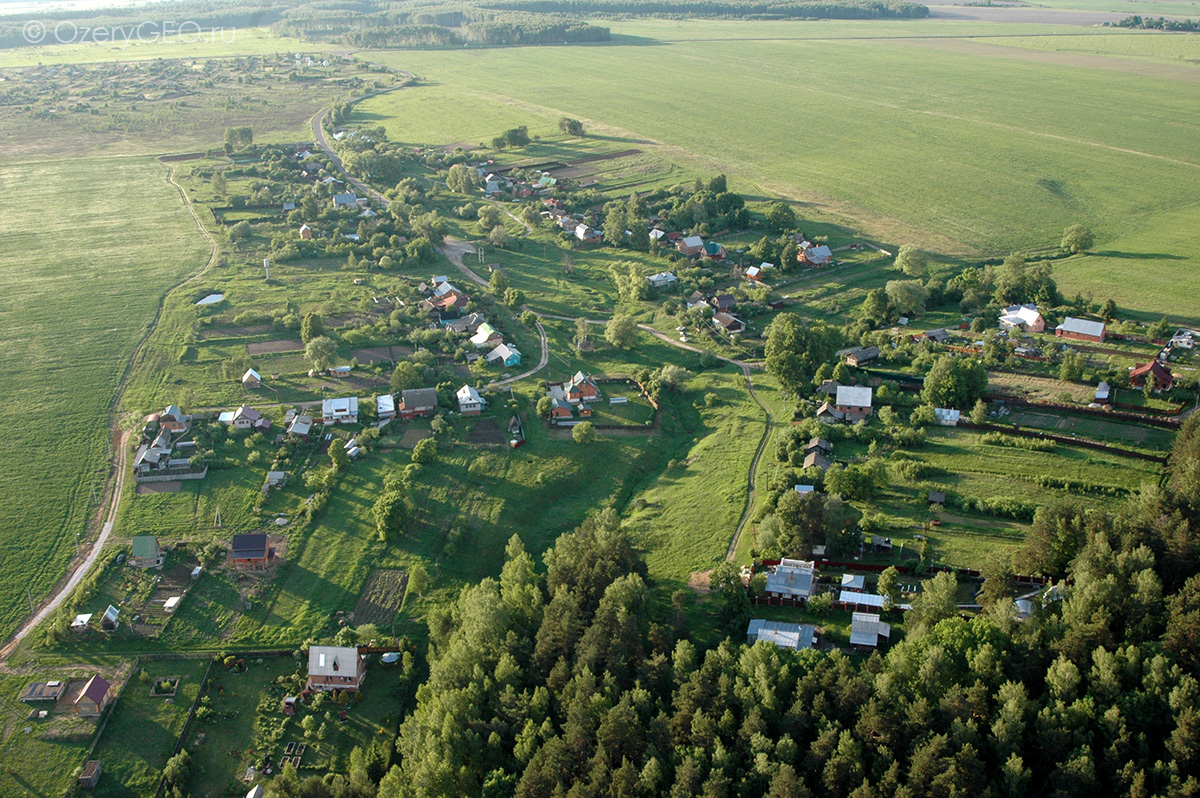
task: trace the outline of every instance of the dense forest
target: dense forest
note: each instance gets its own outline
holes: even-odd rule
[[[748,599],[732,569],[718,569],[713,597],[730,635],[726,641],[702,652],[689,640],[682,594],[665,610],[648,583],[641,561],[612,509],[600,512],[544,554],[544,574],[513,536],[500,578],[466,588],[455,605],[430,619],[430,671],[413,712],[402,724],[394,753],[379,748],[360,753],[350,776],[299,782],[291,772],[271,785],[274,796],[633,796],[854,796],[1179,796],[1200,794],[1200,659],[1200,591],[1195,530],[1200,519],[1200,416],[1192,416],[1178,437],[1164,487],[1146,487],[1121,514],[1063,518],[1051,542],[1069,553],[1071,586],[1024,621],[1017,620],[1004,585],[986,586],[980,594],[986,608],[974,617],[960,617],[951,591],[929,589],[906,616],[906,635],[867,659],[834,652],[780,650],[766,643],[742,644]]]

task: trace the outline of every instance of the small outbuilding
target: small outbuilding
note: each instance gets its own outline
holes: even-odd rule
[[[111,693],[111,684],[100,675],[93,675],[83,687],[73,702],[74,713],[79,716],[92,717],[99,716],[107,706],[110,701]]]

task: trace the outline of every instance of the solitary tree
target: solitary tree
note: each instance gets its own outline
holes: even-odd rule
[[[491,229],[487,236],[488,242],[495,247],[502,249],[507,248],[512,242],[512,237],[503,225],[497,225]]]
[[[412,453],[412,461],[421,464],[427,464],[436,460],[437,454],[437,446],[435,438],[429,437],[417,442]]]
[[[1114,300],[1110,298],[1105,301],[1102,307],[1100,313],[1101,318],[1107,322],[1111,322],[1116,318],[1117,306]]]
[[[516,308],[524,304],[525,300],[525,296],[520,289],[512,288],[508,288],[504,293],[504,303],[511,308]]]
[[[224,196],[227,190],[227,182],[223,172],[215,172],[212,178],[212,183],[213,191],[219,196]]]
[[[970,414],[970,419],[973,424],[980,425],[986,423],[988,410],[985,402],[980,398],[975,403]]]
[[[305,356],[315,370],[322,371],[330,367],[337,353],[337,345],[333,340],[325,336],[317,336],[308,342],[305,349]]]
[[[581,121],[567,117],[561,117],[558,124],[560,130],[564,135],[575,136],[584,136],[584,126]]]
[[[394,391],[399,392],[420,387],[424,384],[424,380],[421,367],[413,362],[407,360],[398,362],[391,377],[391,386]]]
[[[548,417],[552,408],[553,402],[552,398],[549,396],[542,396],[538,401],[536,407],[536,412],[539,417]]]
[[[613,316],[607,324],[605,330],[605,339],[614,346],[624,349],[631,349],[636,345],[638,338],[638,331],[636,322],[633,317],[628,315],[619,314]]]
[[[888,282],[885,287],[886,295],[898,313],[905,315],[916,315],[924,310],[929,297],[929,290],[920,282],[916,280],[894,280]]]
[[[394,488],[381,493],[372,507],[372,514],[379,540],[385,541],[390,537],[399,537],[405,530],[408,519],[408,510],[406,498],[399,489]]]
[[[894,263],[908,276],[920,278],[925,276],[928,270],[928,262],[924,253],[914,246],[906,244],[900,247]]]
[[[787,312],[778,315],[768,328],[765,358],[767,371],[778,379],[787,391],[794,393],[811,380],[818,367],[830,359],[836,347],[838,336],[835,331],[820,323],[808,326],[795,314]]]
[[[899,572],[894,566],[890,566],[880,573],[877,585],[877,593],[885,597],[888,602],[893,605],[898,601],[900,596],[899,585]]]
[[[590,421],[584,421],[574,426],[572,433],[573,440],[577,443],[582,444],[590,444],[598,441],[598,435],[593,425]]]
[[[1063,250],[1074,254],[1090,249],[1094,243],[1094,238],[1090,229],[1078,224],[1074,224],[1065,228],[1060,246]]]
[[[325,334],[325,327],[323,319],[318,313],[308,313],[303,317],[300,329],[300,333],[302,341],[307,344],[313,339],[317,337]]]
[[[466,164],[456,164],[450,168],[447,180],[448,188],[452,191],[459,193],[471,193],[476,186],[478,178],[475,169]]]
[[[783,202],[776,202],[769,207],[766,216],[766,220],[770,228],[778,232],[783,232],[795,226],[796,222],[796,216],[794,210],[787,204]]]
[[[497,297],[503,297],[506,291],[509,287],[509,281],[507,275],[499,269],[497,269],[491,273],[488,287],[490,292]]]

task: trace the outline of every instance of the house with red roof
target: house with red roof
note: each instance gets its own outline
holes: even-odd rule
[[[74,713],[79,716],[90,717],[99,716],[110,701],[111,695],[111,684],[99,675],[94,675],[83,687],[73,703]]]
[[[1154,392],[1168,391],[1172,389],[1174,377],[1170,369],[1157,360],[1135,367],[1130,374],[1130,382],[1132,386],[1143,389],[1148,381],[1152,381]]]

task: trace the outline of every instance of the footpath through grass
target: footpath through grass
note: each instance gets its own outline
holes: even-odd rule
[[[0,360],[10,365],[0,389],[0,404],[9,409],[0,420],[0,438],[5,464],[0,480],[0,637],[7,637],[29,609],[24,587],[29,585],[35,601],[50,592],[83,534],[94,487],[99,494],[108,473],[108,412],[126,363],[156,312],[159,298],[169,286],[202,266],[207,258],[206,244],[165,178],[165,166],[142,158],[0,165],[0,219],[4,220],[5,245],[0,251],[0,278],[6,288],[0,296]]]

